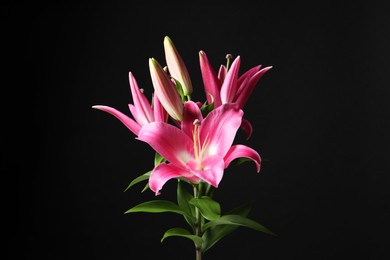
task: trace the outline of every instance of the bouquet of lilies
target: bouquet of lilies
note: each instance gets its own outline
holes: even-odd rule
[[[250,210],[250,204],[242,205],[228,212],[221,212],[220,204],[213,199],[213,193],[223,178],[224,170],[231,165],[251,161],[256,165],[256,172],[260,172],[261,158],[257,151],[243,144],[233,144],[238,130],[243,129],[248,140],[252,133],[252,127],[249,121],[243,118],[243,108],[258,81],[271,67],[256,66],[239,75],[240,55],[233,60],[231,55],[226,56],[226,65],[220,65],[218,72],[212,67],[204,51],[199,52],[200,67],[206,99],[202,102],[192,100],[191,96],[193,89],[187,68],[171,39],[167,35],[164,39],[164,50],[166,63],[164,67],[154,58],[149,58],[149,68],[154,91],[150,103],[145,95],[144,90],[140,88],[133,74],[129,72],[129,81],[133,104],[128,105],[133,118],[111,107],[97,104],[93,108],[104,111],[116,117],[135,135],[137,140],[147,143],[155,150],[155,156],[153,169],[133,179],[126,190],[136,184],[145,181],[144,191],[149,189],[158,195],[167,181],[175,179],[177,183],[177,201],[161,200],[151,200],[134,206],[124,213],[142,212],[155,213],[169,212],[182,215],[188,224],[187,228],[175,227],[166,231],[161,240],[174,236],[190,239],[194,243],[197,260],[201,260],[204,253],[224,237],[241,226],[260,231],[272,235],[276,235],[259,223],[247,217]]]

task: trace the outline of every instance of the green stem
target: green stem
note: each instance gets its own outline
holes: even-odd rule
[[[211,193],[212,189],[211,191],[212,186],[209,184],[207,184],[207,186],[206,190],[205,195],[211,197]]]
[[[199,210],[196,206],[195,209],[196,216],[195,225],[195,235],[199,236],[200,237],[202,236],[201,227],[202,222],[201,221],[201,215]],[[196,254],[196,260],[202,260],[202,255],[201,248],[197,246],[195,246]],[[194,185],[194,198],[199,198],[200,196],[200,189],[199,191],[200,186],[198,185]]]

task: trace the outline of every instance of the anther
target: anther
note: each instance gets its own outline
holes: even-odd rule
[[[195,119],[193,122],[193,125],[198,126],[201,124],[200,120],[199,119]]]

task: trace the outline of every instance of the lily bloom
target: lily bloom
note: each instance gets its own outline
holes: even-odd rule
[[[106,112],[114,116],[118,119],[132,132],[136,135],[138,135],[141,127],[149,123],[154,122],[166,122],[168,119],[168,114],[164,109],[156,95],[153,96],[152,103],[149,103],[142,90],[139,88],[135,78],[131,72],[129,72],[129,80],[132,97],[134,104],[129,104],[129,109],[134,118],[135,119],[130,118],[130,117],[114,108],[108,106],[102,105],[96,105],[92,106],[92,108],[98,109]]]
[[[188,71],[184,62],[178,52],[171,39],[167,36],[165,36],[164,41],[164,47],[165,57],[169,73],[173,78],[179,81],[182,87],[185,96],[192,94],[192,85]]]
[[[156,94],[161,102],[162,105],[170,116],[177,121],[181,121],[183,117],[183,106],[181,98],[179,93],[175,85],[169,77],[162,67],[154,58],[149,58],[149,65],[150,73],[154,89]]]
[[[200,108],[195,102],[187,101],[184,105],[184,114],[181,129],[167,123],[161,122],[155,122],[142,127],[137,138],[138,139],[147,143],[157,152],[165,158],[169,163],[162,163],[154,168],[149,178],[149,186],[158,196],[164,184],[169,180],[175,178],[184,178],[193,183],[197,183],[203,181],[217,188],[223,176],[224,171],[234,159],[244,157],[253,161],[256,165],[257,172],[260,172],[260,157],[258,153],[251,148],[244,145],[232,145],[237,131],[241,124],[243,112],[236,104],[225,104],[213,110],[203,119]]]
[[[245,105],[254,88],[264,74],[273,67],[269,66],[261,69],[261,65],[255,66],[239,76],[239,72],[241,60],[240,56],[237,56],[232,63],[228,71],[224,65],[221,65],[217,75],[216,71],[212,67],[204,51],[200,51],[199,54],[201,72],[208,103],[214,102],[214,107],[217,107],[223,104],[230,103],[236,103],[241,110]],[[252,132],[252,127],[249,121],[244,119],[243,122],[242,127],[247,133],[247,138],[249,138]]]

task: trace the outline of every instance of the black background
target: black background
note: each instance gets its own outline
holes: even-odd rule
[[[127,76],[131,70],[147,96],[151,97],[152,87],[148,67],[148,58],[153,57],[164,64],[163,37],[169,35],[187,64],[194,86],[194,97],[203,101],[204,97],[198,59],[198,50],[204,50],[215,68],[225,62],[225,54],[241,55],[241,72],[260,64],[273,67],[259,82],[245,108],[245,117],[252,122],[254,129],[252,138],[245,142],[243,132],[238,132],[237,139],[259,151],[265,161],[258,175],[251,163],[228,168],[215,197],[226,211],[250,200],[254,202],[250,216],[279,235],[274,237],[242,227],[222,240],[206,253],[205,259],[388,259],[388,231],[384,228],[389,216],[389,100],[389,63],[390,29],[389,10],[370,1],[301,3],[282,3],[270,1],[223,3],[219,5],[183,2],[175,4],[165,3],[130,2],[121,4],[98,2],[87,4],[25,4],[20,2],[4,6],[2,10],[4,79],[3,84],[4,156],[2,162],[4,214],[7,218],[3,221],[6,255],[11,259],[172,259],[195,259],[193,245],[188,239],[172,237],[160,244],[160,239],[167,228],[186,225],[180,216],[171,213],[157,214],[136,213],[124,215],[125,211],[137,203],[156,198],[150,190],[140,194],[143,184],[123,192],[129,181],[152,168],[153,150],[145,144],[134,139],[134,135],[112,116],[90,107],[97,104],[109,105],[129,114],[127,104],[132,103]],[[166,183],[160,199],[175,199],[175,185],[173,181]]]

